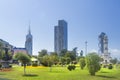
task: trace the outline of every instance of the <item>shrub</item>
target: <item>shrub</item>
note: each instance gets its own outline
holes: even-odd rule
[[[100,58],[98,54],[96,53],[90,53],[88,54],[87,54],[86,58],[86,62],[90,75],[95,76],[95,73],[100,70],[101,67],[100,62]]]
[[[37,63],[33,63],[32,65],[33,67],[37,67],[39,65]]]
[[[12,68],[12,65],[10,63],[9,68]]]
[[[77,64],[77,61],[74,61],[71,63],[76,64]]]
[[[80,61],[79,59],[81,69],[83,69],[85,67],[86,63],[85,62],[85,58],[80,58]]]
[[[70,65],[67,67],[69,71],[74,70],[75,70],[76,66],[74,65]]]
[[[0,69],[2,66],[2,64],[0,64]]]
[[[103,68],[107,68],[109,66],[107,65],[103,65]]]
[[[73,64],[72,69],[75,70],[76,66],[74,65]]]
[[[108,66],[108,69],[112,69],[113,67],[112,63],[111,65],[110,63]]]

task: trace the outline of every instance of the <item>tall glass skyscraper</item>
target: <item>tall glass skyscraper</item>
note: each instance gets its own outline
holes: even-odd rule
[[[32,55],[32,38],[33,38],[31,33],[30,26],[29,24],[29,30],[27,36],[26,34],[26,38],[25,47],[28,53],[28,54]]]
[[[59,20],[58,22],[58,26],[55,26],[54,29],[54,47],[55,53],[56,51],[59,55],[61,51],[61,50],[66,49],[67,51],[68,43],[67,35],[68,37],[67,30],[67,22],[64,20]]]

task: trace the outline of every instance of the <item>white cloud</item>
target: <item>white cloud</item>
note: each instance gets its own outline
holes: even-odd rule
[[[91,53],[94,52],[98,53],[98,50],[94,49],[91,50],[87,53]]]
[[[120,58],[120,50],[118,49],[110,49],[109,52],[111,53],[111,57],[113,57]]]
[[[116,49],[110,49],[110,52],[115,53],[120,53],[120,50]]]
[[[112,58],[116,58],[120,59],[120,50],[118,49],[109,49],[109,51],[108,51],[111,55]],[[98,53],[98,50],[94,49],[90,49],[92,50],[88,51],[88,53],[94,52]]]

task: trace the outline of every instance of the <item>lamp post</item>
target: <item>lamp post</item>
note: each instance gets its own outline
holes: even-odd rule
[[[85,41],[85,55],[87,55],[87,43],[89,42]]]

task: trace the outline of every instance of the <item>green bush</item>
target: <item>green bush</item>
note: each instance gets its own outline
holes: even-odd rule
[[[10,63],[9,68],[12,68],[12,65]]]
[[[103,68],[107,68],[109,66],[107,65],[103,65]]]
[[[87,67],[89,71],[90,75],[95,76],[95,73],[99,71],[101,68],[100,62],[100,58],[98,54],[96,53],[90,53],[86,55],[86,61]]]
[[[112,63],[111,65],[110,63],[108,66],[108,69],[112,69],[113,67]]]
[[[72,69],[75,70],[76,66],[74,65],[73,64]]]
[[[70,65],[67,67],[69,71],[74,70],[75,70],[76,66],[74,65]]]
[[[33,63],[32,65],[33,67],[37,67],[39,65],[37,63]]]
[[[2,66],[2,64],[0,64],[0,69]]]
[[[81,69],[83,69],[85,66],[86,65],[85,58],[80,58],[80,61],[79,59]]]

